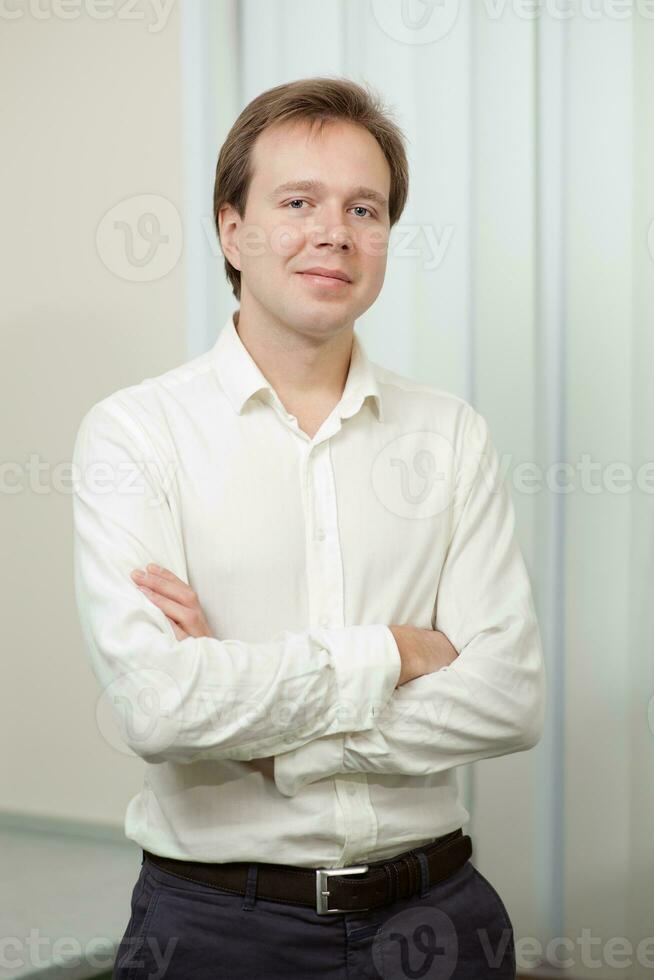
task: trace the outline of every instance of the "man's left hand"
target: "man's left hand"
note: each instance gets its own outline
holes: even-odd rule
[[[145,570],[135,569],[131,574],[132,579],[145,595],[162,610],[172,625],[177,639],[181,640],[190,637],[212,636],[209,626],[196,594],[194,590],[168,569],[149,563]]]

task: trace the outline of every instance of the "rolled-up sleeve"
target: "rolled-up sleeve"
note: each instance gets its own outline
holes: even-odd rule
[[[151,562],[159,563],[188,583],[183,537],[173,497],[176,457],[162,458],[163,428],[129,402],[115,394],[93,405],[81,421],[73,449],[73,560],[74,588],[82,634],[93,670],[114,711],[126,744],[148,762],[191,762],[201,759],[251,760],[298,747],[319,736],[372,728],[381,706],[388,704],[400,674],[400,656],[392,634],[385,624],[283,632],[261,643],[206,637],[177,639],[167,616],[134,585],[130,572]]]
[[[397,688],[373,727],[365,731],[323,736],[275,757],[275,781],[281,793],[294,796],[303,785],[329,776],[351,772],[425,775],[487,758],[527,750],[540,740],[544,726],[546,683],[542,645],[528,573],[515,534],[515,512],[510,493],[500,473],[499,458],[484,417],[469,407],[455,492],[453,530],[440,575],[436,599],[435,628],[446,635],[459,655],[451,665],[417,678]]]

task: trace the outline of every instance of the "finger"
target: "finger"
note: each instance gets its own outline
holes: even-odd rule
[[[151,571],[151,567],[149,564],[146,571],[135,569],[131,574],[133,581],[139,586],[144,586],[182,605],[193,606],[197,600],[196,594],[192,588],[171,573],[163,574]]]
[[[180,640],[187,638],[190,635],[172,619],[168,615],[166,618],[171,625],[177,639]]]
[[[171,571],[171,570],[152,562],[146,566],[146,572],[151,572],[169,580],[184,584],[182,580]]]
[[[184,626],[184,618],[189,612],[188,608],[172,599],[158,593],[145,586],[139,586],[140,590],[169,617],[179,624]]]
[[[168,568],[152,562],[145,567],[146,572],[151,573],[171,582],[187,587],[188,587],[188,583],[187,583]]]

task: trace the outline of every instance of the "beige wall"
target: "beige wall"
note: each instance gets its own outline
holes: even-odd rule
[[[64,20],[53,14],[54,4],[39,4],[49,15],[37,21],[26,2],[18,19],[0,21],[0,58],[3,99],[3,178],[1,188],[3,289],[0,313],[2,413],[0,417],[2,460],[14,464],[4,481],[20,485],[20,493],[2,493],[0,515],[3,555],[0,586],[3,603],[1,809],[122,824],[126,802],[140,785],[142,763],[111,748],[99,732],[94,713],[100,688],[88,665],[79,630],[72,586],[71,496],[55,466],[70,459],[75,431],[86,408],[110,391],[158,373],[185,359],[184,277],[178,230],[172,234],[170,260],[163,254],[152,281],[134,281],[153,267],[137,265],[146,245],[134,243],[135,263],[126,262],[117,248],[124,239],[109,232],[96,247],[96,232],[107,209],[136,195],[161,195],[182,214],[180,31],[180,4],[167,5],[167,21],[144,1],[126,21],[115,3],[113,17],[100,21],[83,12],[76,20]],[[26,465],[32,454],[48,467],[40,475],[41,489],[32,489]]]

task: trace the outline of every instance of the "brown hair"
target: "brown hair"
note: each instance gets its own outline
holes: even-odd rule
[[[390,226],[394,225],[403,213],[408,193],[408,168],[404,135],[388,113],[378,94],[368,86],[364,87],[347,78],[323,76],[302,79],[279,85],[263,92],[245,107],[232,126],[220,150],[216,171],[213,202],[215,226],[220,240],[219,211],[224,204],[231,204],[242,219],[245,212],[247,196],[252,175],[250,163],[253,144],[262,131],[276,123],[301,119],[317,122],[321,131],[327,120],[342,119],[362,125],[375,137],[388,162],[391,174],[389,204]],[[240,300],[241,273],[225,258],[225,270],[235,296]]]

